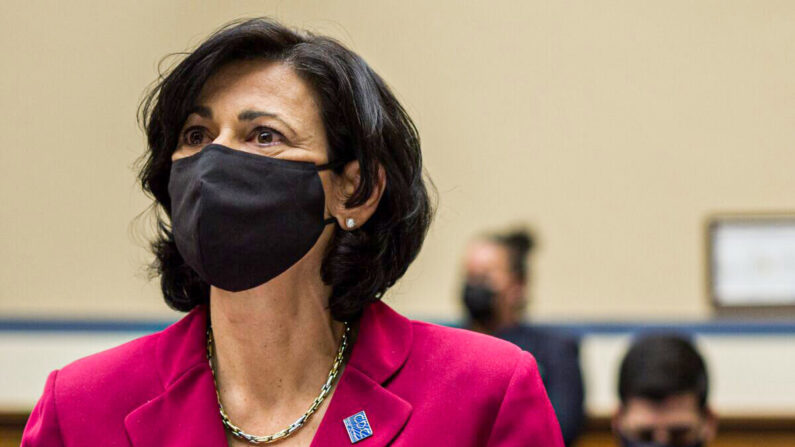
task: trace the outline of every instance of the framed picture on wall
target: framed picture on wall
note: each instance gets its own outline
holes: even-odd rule
[[[717,215],[709,218],[707,239],[708,263],[708,288],[714,306],[719,310],[775,310],[785,308],[795,311],[795,213],[789,214],[751,214]]]

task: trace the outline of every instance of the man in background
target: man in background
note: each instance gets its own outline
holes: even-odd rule
[[[462,293],[463,302],[468,312],[470,329],[497,336],[513,343],[534,355],[543,381],[561,427],[565,445],[572,446],[584,423],[583,399],[584,395],[579,359],[579,345],[576,339],[523,323],[523,316],[527,303],[527,260],[534,242],[528,231],[521,230],[506,234],[493,234],[477,238],[471,242],[467,248],[464,263],[466,280]]]
[[[687,339],[673,335],[655,335],[641,338],[632,345],[621,363],[618,387],[621,404],[612,421],[612,428],[618,444],[624,447],[704,447],[715,438],[717,430],[717,419],[707,404],[708,380],[705,362],[692,344]]]

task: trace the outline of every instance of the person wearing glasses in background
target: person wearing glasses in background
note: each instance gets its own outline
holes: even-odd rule
[[[468,245],[464,259],[465,281],[462,293],[462,299],[469,317],[468,325],[471,329],[496,336],[513,343],[536,358],[541,376],[559,422],[565,443],[568,447],[573,445],[581,430],[585,419],[583,404],[584,390],[579,360],[579,343],[577,339],[548,329],[543,329],[523,322],[524,311],[527,305],[528,273],[527,259],[533,247],[533,239],[529,231],[523,229],[507,233],[495,233],[475,238]]]
[[[634,342],[622,361],[619,374],[618,387],[621,404],[613,418],[612,429],[620,447],[702,447],[707,445],[715,438],[717,431],[717,418],[708,405],[708,378],[705,362],[691,342],[677,335],[653,335],[643,337]]]

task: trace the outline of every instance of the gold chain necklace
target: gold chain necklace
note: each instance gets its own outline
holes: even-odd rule
[[[252,444],[272,443],[288,437],[301,428],[318,408],[327,396],[344,360],[344,356],[348,343],[350,328],[348,322],[343,322],[345,327],[335,359],[326,381],[322,387],[319,396],[315,398],[309,409],[299,418],[286,428],[276,433],[265,436],[250,435],[231,422],[222,405],[212,362],[213,354],[213,335],[212,328],[208,326],[206,347],[207,357],[213,378],[219,409],[223,424],[235,437],[242,439]]]

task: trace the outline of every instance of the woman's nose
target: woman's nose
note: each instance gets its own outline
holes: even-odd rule
[[[233,132],[230,130],[222,130],[218,135],[211,143],[225,146],[234,149],[238,150],[242,150],[242,144],[238,141],[236,139]]]
[[[257,154],[256,150],[246,143],[245,139],[238,135],[233,129],[223,131],[211,142],[214,144],[218,144],[237,150]]]

